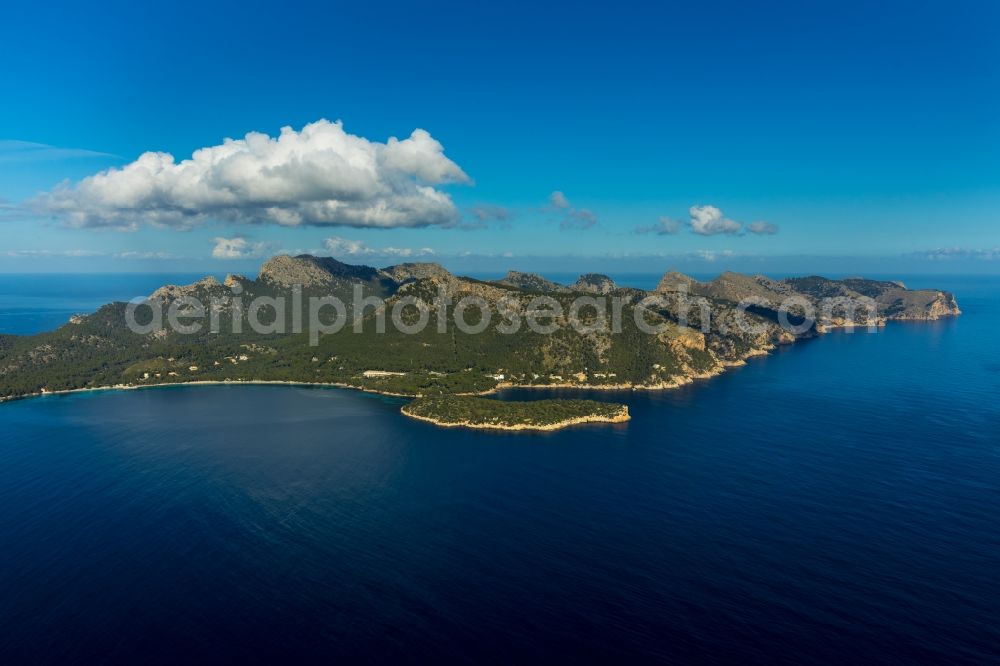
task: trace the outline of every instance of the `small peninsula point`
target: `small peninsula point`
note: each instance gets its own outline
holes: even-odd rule
[[[429,422],[439,426],[518,431],[526,430],[549,431],[586,423],[623,423],[630,419],[628,408],[624,404],[585,400],[566,400],[506,401],[470,396],[435,396],[424,398],[419,398],[401,408],[403,414],[412,418]]]

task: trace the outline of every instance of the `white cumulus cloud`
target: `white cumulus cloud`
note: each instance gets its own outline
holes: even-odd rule
[[[267,249],[267,244],[260,242],[253,243],[242,237],[228,238],[218,237],[213,239],[214,247],[212,251],[212,257],[220,259],[237,259],[258,258],[264,254]]]
[[[430,247],[416,248],[402,248],[390,246],[378,248],[370,247],[361,241],[334,236],[324,240],[324,247],[334,256],[376,256],[408,258],[434,255],[435,251]]]
[[[190,158],[178,162],[170,153],[148,152],[121,168],[110,168],[73,184],[64,184],[30,202],[36,211],[59,219],[71,226],[133,228],[145,223],[164,226],[189,227],[210,218],[237,223],[270,223],[282,225],[336,225],[358,227],[414,227],[454,223],[460,216],[449,195],[438,187],[451,183],[472,183],[460,167],[444,155],[444,147],[427,132],[416,128],[408,138],[376,142],[345,132],[341,123],[322,120],[304,126],[300,132],[285,126],[276,138],[257,132],[195,151]]]
[[[702,235],[729,234],[735,234],[740,232],[742,227],[741,223],[725,217],[719,208],[709,205],[693,206],[689,208],[691,230],[695,233]]]

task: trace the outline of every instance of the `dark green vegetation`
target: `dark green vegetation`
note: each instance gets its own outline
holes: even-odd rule
[[[608,387],[668,387],[721,371],[723,367],[797,337],[777,325],[776,309],[782,298],[792,295],[814,302],[823,296],[870,296],[879,306],[879,318],[928,319],[959,313],[952,296],[940,291],[909,291],[895,283],[860,280],[833,281],[818,277],[778,281],[729,273],[703,284],[669,272],[654,293],[618,287],[606,276],[588,275],[568,288],[529,274],[513,273],[500,282],[488,282],[455,276],[436,264],[403,264],[379,270],[306,255],[298,257],[278,256],[265,263],[257,280],[231,275],[223,285],[210,277],[189,286],[164,286],[148,298],[146,304],[178,309],[181,323],[201,323],[197,332],[181,332],[167,327],[134,334],[126,325],[126,304],[112,303],[89,315],[76,317],[56,331],[30,336],[0,336],[0,399],[42,392],[119,385],[137,386],[196,381],[286,381],[342,384],[370,390],[412,396],[484,392],[503,385],[558,385]],[[346,317],[351,323],[310,343],[308,309],[301,331],[291,326],[295,285],[302,285],[301,298],[337,296],[348,305]],[[481,332],[464,332],[456,323],[455,307],[441,308],[436,300],[442,295],[455,303],[467,295],[481,300],[463,313],[465,323],[474,327],[487,309],[491,319]],[[389,313],[397,308],[405,325],[418,321],[417,307],[403,303],[416,297],[430,304],[426,328],[410,335],[393,326]],[[606,318],[589,305],[579,310],[582,324],[606,323],[591,330],[574,330],[566,314],[580,296],[605,299]],[[265,299],[256,319],[271,328],[253,331],[247,310],[233,312],[233,300],[250,301]],[[350,306],[355,292],[387,299],[383,311],[370,305],[355,313]],[[845,313],[838,312],[798,335],[811,335],[827,326],[848,323]],[[555,328],[551,334],[532,332],[524,320],[531,309],[540,310],[537,322]],[[552,299],[563,311],[558,316],[532,302],[541,297]],[[202,318],[196,318],[186,298],[195,298],[210,311]],[[742,314],[736,304],[745,297],[755,297],[757,305]],[[331,325],[337,314],[327,307],[318,321]],[[136,315],[140,324],[149,320],[150,308],[142,305]],[[659,331],[651,335],[638,327],[636,316]],[[519,320],[517,333],[506,334],[497,329]],[[285,300],[284,321],[277,320],[275,303]],[[741,319],[754,326],[749,332],[736,325]],[[658,300],[639,305],[651,295]]]
[[[586,400],[569,400],[557,399],[515,402],[468,396],[444,395],[416,399],[402,409],[405,414],[419,418],[429,419],[440,425],[459,425],[471,427],[522,428],[538,428],[542,429],[567,425],[575,422],[592,421],[618,422],[629,419],[626,406],[621,404]]]

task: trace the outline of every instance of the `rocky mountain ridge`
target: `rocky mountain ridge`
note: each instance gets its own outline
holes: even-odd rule
[[[266,261],[256,279],[233,275],[221,283],[210,277],[185,286],[167,285],[153,292],[148,301],[161,307],[187,296],[208,304],[219,326],[190,333],[166,329],[137,333],[125,326],[126,303],[112,303],[54,331],[33,336],[0,336],[0,397],[15,397],[49,391],[201,381],[287,381],[335,384],[399,395],[478,393],[506,386],[560,386],[602,388],[668,388],[713,375],[773,348],[839,325],[881,323],[890,319],[932,319],[960,314],[954,295],[935,290],[909,290],[896,282],[858,279],[832,280],[816,277],[777,279],[728,273],[705,283],[676,272],[667,272],[654,292],[618,286],[607,275],[585,274],[568,287],[533,274],[512,272],[499,281],[485,281],[455,275],[436,263],[407,263],[381,268],[350,265],[328,257],[278,256]],[[262,311],[271,325],[259,330],[250,325],[249,314],[221,306],[238,293],[241,298],[290,301],[294,285],[302,285],[303,296],[336,296],[349,305],[355,290],[384,299],[384,306],[347,314],[354,324],[310,339],[308,330],[277,326],[279,315]],[[780,323],[780,306],[785,299],[818,309],[826,298],[865,298],[879,307],[875,316],[834,308],[811,327],[791,331]],[[621,306],[621,330],[600,327],[576,329],[568,315],[582,294],[615,297]],[[409,335],[390,326],[380,333],[377,321],[412,296],[430,304],[429,327]],[[435,299],[441,290],[455,302],[467,295],[481,299],[494,319],[475,334],[458,325],[455,310],[440,309]],[[541,295],[555,300],[562,311],[544,319],[555,327],[546,335],[522,326],[512,333],[501,332],[498,325],[524,316]],[[475,305],[461,314],[466,324],[485,316]],[[415,323],[417,312],[403,308],[403,323]],[[593,308],[581,310],[584,320],[597,322]],[[652,326],[656,333],[640,331],[639,322]],[[316,322],[329,326],[332,311]],[[799,313],[794,306],[788,314],[794,322]]]

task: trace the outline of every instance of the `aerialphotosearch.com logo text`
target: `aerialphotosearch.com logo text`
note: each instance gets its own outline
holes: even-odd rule
[[[698,315],[693,327],[708,335],[713,329],[713,304],[704,297],[691,297],[686,284],[678,284],[676,290],[650,294],[638,299],[620,295],[562,294],[562,300],[547,294],[529,296],[505,295],[492,303],[477,294],[466,294],[455,302],[441,286],[430,303],[415,295],[397,295],[388,299],[365,294],[361,285],[354,285],[350,306],[334,295],[304,297],[302,285],[294,285],[287,296],[258,295],[246,301],[241,285],[236,284],[226,296],[213,295],[205,301],[189,294],[172,299],[138,298],[129,302],[124,315],[130,332],[142,335],[221,333],[242,334],[245,326],[259,335],[307,333],[310,345],[317,346],[321,336],[338,333],[349,324],[354,333],[372,332],[369,321],[374,321],[374,333],[385,334],[388,319],[396,331],[410,336],[424,332],[431,323],[433,312],[437,333],[449,333],[449,321],[463,334],[481,334],[491,327],[504,336],[519,333],[524,327],[537,334],[550,335],[567,326],[581,335],[622,332],[624,317],[630,317],[639,331],[656,336],[677,325],[689,326],[692,312]],[[743,298],[732,310],[732,315],[717,322],[714,330],[723,334],[736,331],[751,336],[766,334],[771,322],[798,336],[819,324],[844,322],[875,329],[879,323],[875,299],[840,297],[821,299],[818,304],[800,296],[788,296],[777,305],[760,297]],[[748,316],[763,311],[770,313],[773,317]]]

